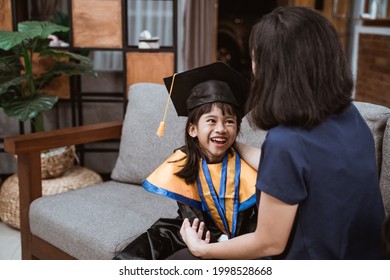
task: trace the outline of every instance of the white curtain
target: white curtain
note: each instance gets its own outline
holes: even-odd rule
[[[143,30],[147,30],[151,33],[152,37],[159,37],[160,46],[172,46],[173,42],[173,1],[163,1],[165,0],[157,1],[133,0],[128,0],[128,32],[129,36],[128,45],[138,45],[138,41],[139,35]]]
[[[93,59],[94,69],[96,71],[104,71],[108,72],[113,71],[122,71],[123,67],[122,58],[122,52],[118,51],[96,51],[92,52],[91,57]]]
[[[186,70],[190,69],[214,62],[216,58],[216,41],[217,19],[217,12],[216,12],[218,0],[187,0],[187,5],[185,10],[183,48],[184,66]]]
[[[32,20],[37,20],[42,21],[51,20],[53,15],[56,11],[67,11],[62,9],[66,5],[66,1],[56,0],[47,1],[45,0],[30,0],[29,11],[29,18]]]

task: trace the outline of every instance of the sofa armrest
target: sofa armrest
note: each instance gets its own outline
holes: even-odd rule
[[[41,170],[40,155],[41,151],[60,147],[95,142],[113,139],[119,139],[121,135],[122,121],[111,122],[74,127],[36,133],[8,137],[4,139],[4,151],[17,155],[18,159],[18,167],[19,185],[25,193],[29,189],[31,193],[31,197],[30,202],[36,198],[41,196]]]
[[[4,147],[5,151],[17,155],[25,153],[29,153],[39,151],[66,146],[73,145],[82,144],[120,138],[122,126],[122,121],[118,121],[114,122],[109,122],[61,129],[55,130],[8,137],[4,139]]]
[[[22,250],[26,255],[30,254],[29,241],[32,238],[29,223],[29,212],[30,204],[36,199],[42,196],[41,161],[40,153],[44,150],[66,146],[89,143],[113,139],[118,139],[121,137],[122,125],[122,120],[115,122],[111,122],[74,127],[44,132],[33,133],[4,138],[4,150],[17,156],[19,187],[20,215],[20,224],[22,244]]]

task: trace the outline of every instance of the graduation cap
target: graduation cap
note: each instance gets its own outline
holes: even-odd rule
[[[181,116],[188,116],[188,112],[192,109],[201,105],[209,103],[220,102],[231,104],[238,107],[244,116],[245,112],[245,104],[249,91],[249,81],[241,74],[226,64],[221,62],[216,62],[210,64],[179,73],[163,79],[178,115]],[[163,136],[164,132],[164,121],[162,121],[157,132],[157,136]],[[169,99],[166,108],[164,118],[168,107]]]

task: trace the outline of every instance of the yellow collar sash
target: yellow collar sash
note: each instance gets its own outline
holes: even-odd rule
[[[206,160],[202,158],[196,183],[189,185],[180,177],[173,175],[181,169],[185,161],[186,156],[182,151],[177,150],[143,182],[143,186],[146,190],[174,199],[187,205],[192,206],[208,213],[218,227],[222,231],[230,237],[235,236],[235,231],[237,224],[238,212],[247,209],[255,204],[255,185],[257,172],[248,165],[245,161],[241,160],[236,151],[228,152],[221,163],[215,164],[207,164]]]

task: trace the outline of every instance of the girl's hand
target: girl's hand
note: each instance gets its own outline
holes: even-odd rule
[[[210,242],[210,233],[208,230],[203,241],[202,237],[204,233],[205,227],[204,221],[199,224],[199,219],[196,218],[191,227],[191,225],[187,217],[183,222],[180,232],[181,235],[188,248],[193,255],[197,257],[201,257],[205,248],[204,246]]]

